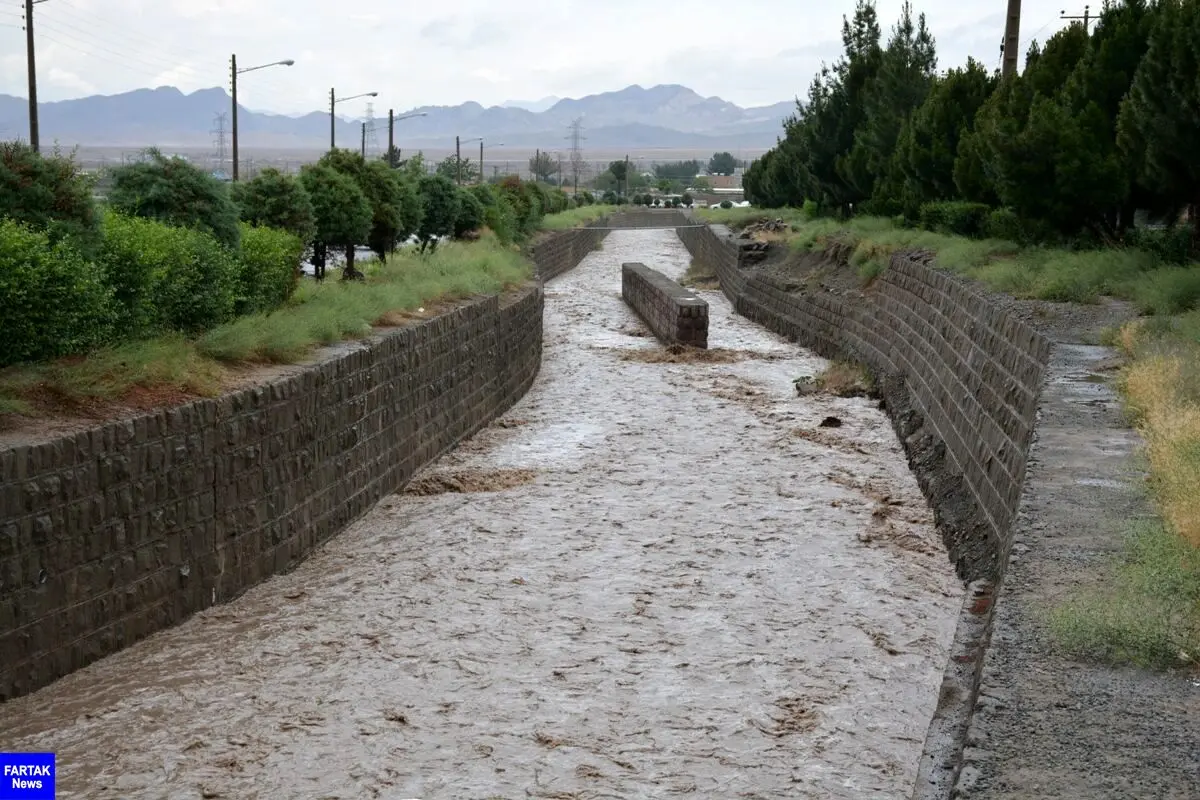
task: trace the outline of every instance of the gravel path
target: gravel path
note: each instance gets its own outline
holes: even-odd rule
[[[61,798],[674,798],[899,798],[908,796],[962,594],[885,415],[866,399],[796,398],[791,381],[819,370],[824,362],[735,315],[719,293],[704,293],[710,304],[710,362],[678,363],[654,342],[620,299],[620,263],[636,259],[678,277],[689,257],[671,230],[616,231],[582,265],[547,287],[545,363],[533,390],[510,413],[327,545],[296,570],[0,709],[0,749],[56,750]],[[842,427],[817,427],[830,414]]]

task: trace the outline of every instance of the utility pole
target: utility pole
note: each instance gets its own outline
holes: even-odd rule
[[[480,140],[479,175],[479,182],[481,185],[484,181],[483,172],[484,150],[484,143],[482,137]]]
[[[361,125],[361,155],[364,160],[366,159],[366,141],[367,123],[363,122]]]
[[[456,184],[461,185],[461,147],[460,136],[456,135],[456,159],[455,166]]]
[[[25,0],[25,23],[27,50],[27,63],[29,98],[29,120],[30,146],[34,152],[40,152],[39,145],[39,126],[37,100],[36,67],[33,6],[47,0]]]
[[[623,197],[628,196],[629,178],[629,158],[627,154],[625,157],[625,176]]]
[[[1008,6],[1005,35],[1002,45],[1002,76],[1006,77],[1016,74],[1019,57],[1019,35],[1021,11],[1021,0],[1008,0]]]
[[[1066,14],[1065,10],[1061,11],[1060,19],[1065,20],[1082,20],[1085,32],[1088,32],[1091,20],[1090,9],[1090,5],[1084,5],[1084,12],[1082,16],[1070,16]]]
[[[394,137],[394,124],[395,122],[393,109],[389,109],[388,116],[388,159],[389,167],[394,169],[396,166],[395,160]]]
[[[335,127],[335,89],[331,87],[330,92],[330,150],[332,151],[336,149],[335,138],[336,134]]]
[[[537,182],[538,176],[536,170],[540,170],[541,165],[540,158],[540,147],[536,151],[534,163],[534,172],[533,176],[534,182]]]
[[[232,54],[231,59],[231,74],[232,120],[232,181],[236,183],[239,177],[238,121],[237,68],[236,54]],[[221,167],[223,167],[224,142],[223,137],[224,121],[222,116],[220,124],[222,141],[219,150]]]

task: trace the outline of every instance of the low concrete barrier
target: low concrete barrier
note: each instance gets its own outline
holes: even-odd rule
[[[622,268],[622,294],[627,303],[637,312],[659,339],[668,344],[681,344],[707,349],[708,315],[708,303],[664,275],[640,263],[623,263]]]

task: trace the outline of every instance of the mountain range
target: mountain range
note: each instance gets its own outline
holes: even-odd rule
[[[633,85],[624,89],[572,99],[545,98],[527,105],[545,110],[529,110],[512,101],[505,106],[485,107],[477,102],[396,110],[397,115],[422,112],[426,115],[396,122],[396,144],[404,149],[415,147],[441,148],[452,146],[456,135],[466,138],[483,137],[486,144],[559,150],[568,148],[569,124],[582,117],[586,148],[632,147],[653,148],[765,148],[774,145],[784,119],[796,109],[793,101],[746,109],[717,97],[704,97],[682,85],[660,85],[649,88]],[[221,88],[204,89],[186,94],[172,86],[39,104],[40,139],[43,145],[145,147],[212,147],[217,115],[230,111],[230,96]],[[255,112],[239,105],[239,142],[243,148],[299,149],[324,148],[329,140],[328,112],[289,115]],[[7,138],[28,130],[27,99],[0,94],[0,129]],[[354,148],[360,141],[362,119],[337,119],[337,143]],[[386,145],[387,114],[376,106],[376,140]]]

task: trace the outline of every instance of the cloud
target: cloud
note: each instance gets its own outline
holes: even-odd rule
[[[96,90],[95,85],[85,80],[75,73],[54,67],[50,69],[46,78],[47,82],[51,85],[74,91],[86,95],[94,94]]]
[[[742,105],[764,105],[803,96],[822,60],[833,61],[840,55],[842,15],[853,13],[855,0],[797,4],[788,0],[740,0],[733,9],[723,0],[690,0],[683,14],[677,4],[625,0],[591,3],[550,0],[456,0],[453,6],[368,0],[338,3],[298,0],[63,0],[37,5],[38,54],[45,101],[173,83],[185,91],[228,84],[228,58],[233,53],[246,65],[295,57],[295,67],[254,72],[240,87],[249,103],[278,113],[298,113],[323,108],[330,85],[350,93],[379,90],[378,106],[400,109],[475,101],[491,106],[511,97],[577,97],[638,84],[681,83],[706,96],[716,95]],[[937,38],[940,68],[956,67],[972,55],[991,67],[997,63],[1004,19],[996,0],[914,0]],[[25,95],[24,33],[18,28],[0,27],[0,93]],[[1042,42],[1061,26],[1057,9],[1025,4],[1021,52],[1035,35]],[[903,0],[877,0],[884,37],[899,14]],[[17,8],[0,9],[0,23],[20,20]]]

